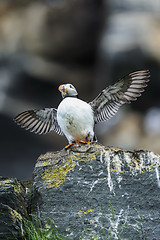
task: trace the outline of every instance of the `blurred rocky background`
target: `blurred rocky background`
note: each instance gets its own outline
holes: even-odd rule
[[[133,71],[145,69],[149,69],[151,73],[151,81],[142,96],[135,102],[120,109],[116,116],[109,121],[96,125],[96,133],[100,142],[104,145],[122,147],[128,150],[139,149],[147,149],[160,154],[160,35],[160,1],[140,0],[42,0],[0,0],[0,137],[0,176],[16,177],[22,180],[30,178],[36,161],[39,155],[49,151],[61,150],[67,142],[65,138],[52,133],[42,136],[38,136],[22,129],[13,122],[12,118],[24,110],[48,107],[57,107],[61,100],[61,96],[57,89],[60,84],[70,82],[78,89],[79,97],[87,101],[91,101],[104,87],[115,82],[119,78]]]

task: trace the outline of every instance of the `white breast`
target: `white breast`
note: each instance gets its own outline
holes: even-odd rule
[[[67,97],[62,101],[58,107],[57,112],[57,119],[58,123],[69,142],[70,143],[74,141],[77,142],[82,141],[80,140],[84,141],[88,140],[86,139],[87,137],[89,142],[93,140],[94,133],[93,129],[94,125],[94,117],[93,112],[90,105],[83,101],[77,98],[69,97]]]

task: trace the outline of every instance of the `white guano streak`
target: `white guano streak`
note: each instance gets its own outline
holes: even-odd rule
[[[160,188],[160,181],[159,168],[159,161],[160,160],[156,159],[156,165],[155,169],[157,180],[158,187]]]

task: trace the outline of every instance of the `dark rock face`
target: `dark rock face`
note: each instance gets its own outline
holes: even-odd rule
[[[0,238],[1,240],[8,239],[16,239],[22,232],[22,217],[26,214],[25,209],[26,209],[25,194],[26,194],[24,186],[17,179],[13,178],[8,178],[0,177]]]
[[[152,152],[139,150],[141,151],[130,152],[117,148],[106,148],[97,144],[74,146],[70,149],[54,153],[47,153],[39,157],[34,170],[34,177],[33,181],[34,187],[34,191],[39,195],[35,200],[34,211],[41,217],[44,224],[47,216],[53,219],[60,232],[65,233],[66,235],[75,239],[99,239],[106,234],[111,239],[118,239],[119,235],[123,239],[146,239],[150,239],[158,240],[160,235],[160,207],[160,195],[159,186],[160,188],[159,173],[160,157]]]
[[[64,149],[58,152],[47,153],[40,156],[35,166],[33,182],[34,186],[33,191],[33,206],[27,206],[27,200],[26,190],[31,187],[29,182],[26,189],[18,180],[11,178],[4,178],[0,177],[0,239],[18,239],[25,230],[22,225],[23,219],[27,214],[27,209],[31,208],[33,213],[37,214],[45,226],[47,217],[52,218],[60,232],[72,239],[101,239],[106,236],[109,239],[140,239],[159,240],[160,232],[160,221],[159,217],[160,213],[160,193],[159,189],[160,185],[159,174],[160,156],[151,152],[142,150],[131,152],[116,148],[106,148],[98,144],[84,145],[77,144],[66,150]]]

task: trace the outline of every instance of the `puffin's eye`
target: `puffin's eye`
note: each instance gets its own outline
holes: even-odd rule
[[[70,88],[74,89],[73,88],[73,85],[70,84]]]

